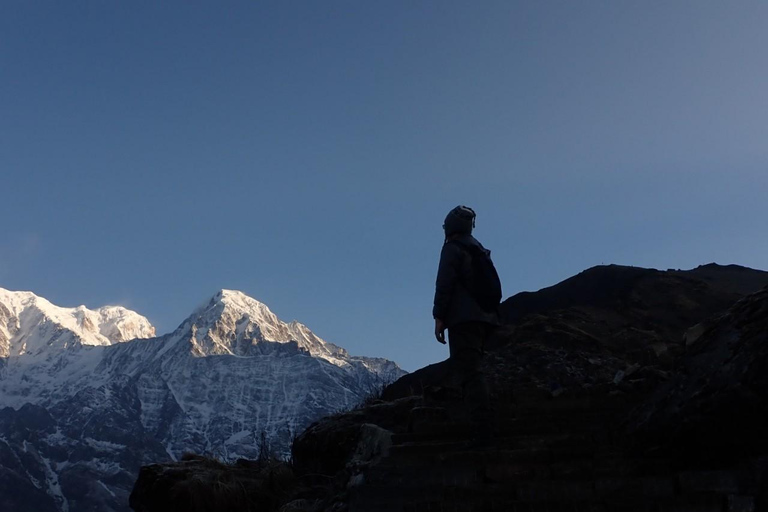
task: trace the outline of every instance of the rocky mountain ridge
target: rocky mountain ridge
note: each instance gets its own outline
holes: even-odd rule
[[[56,349],[63,349],[80,345],[97,346],[106,346],[138,338],[149,338],[155,336],[155,329],[146,318],[121,306],[105,306],[92,311],[83,306],[75,308],[61,308],[30,292],[14,292],[0,288],[0,357],[5,358],[12,356],[39,356]]]
[[[327,343],[299,322],[283,323],[263,304],[237,291],[222,290],[184,321],[174,332],[157,337],[145,318],[122,308],[59,308],[30,293],[4,291],[0,296],[0,337],[8,355],[0,360],[0,509],[53,511],[102,510],[126,511],[129,492],[139,467],[152,461],[177,459],[186,451],[213,453],[222,458],[256,457],[265,449],[280,453],[288,452],[291,438],[313,420],[361,401],[371,390],[404,374],[395,363],[382,359],[352,356],[340,347]],[[144,337],[126,340],[133,333]]]

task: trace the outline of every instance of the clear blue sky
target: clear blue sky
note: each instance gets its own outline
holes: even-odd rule
[[[551,285],[593,265],[615,263],[658,268],[690,268],[713,261],[768,269],[768,3],[756,1],[561,2],[513,1],[78,2],[14,1],[0,3],[0,216],[0,287],[33,291],[62,306],[124,304],[147,316],[163,333],[171,330],[220,288],[236,288],[268,304],[284,320],[296,319],[355,354],[389,357],[410,371],[448,356],[432,336],[431,301],[445,213],[459,203],[478,211],[476,235],[493,253],[507,295]]]

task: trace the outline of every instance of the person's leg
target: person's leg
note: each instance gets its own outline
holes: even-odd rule
[[[491,429],[491,411],[489,394],[487,384],[481,368],[484,342],[491,331],[491,325],[477,322],[469,322],[454,326],[449,331],[449,344],[452,369],[458,376],[461,382],[465,402],[469,407],[471,421],[478,426],[479,434],[483,436],[489,436]]]

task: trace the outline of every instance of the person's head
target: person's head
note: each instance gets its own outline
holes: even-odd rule
[[[454,235],[467,234],[471,234],[473,228],[475,224],[476,213],[472,209],[466,206],[460,205],[451,210],[446,217],[443,226],[446,238]]]

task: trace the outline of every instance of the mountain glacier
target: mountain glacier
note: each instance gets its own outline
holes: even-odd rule
[[[128,496],[140,465],[181,457],[184,451],[210,454],[227,459],[258,457],[264,435],[275,454],[287,454],[292,437],[316,419],[359,403],[370,391],[405,374],[395,363],[384,359],[351,356],[342,348],[322,340],[301,323],[280,321],[265,305],[237,291],[222,290],[171,333],[158,337],[147,319],[123,307],[105,307],[91,312],[86,307],[60,308],[29,292],[11,292],[0,288],[0,509],[76,512],[80,510],[127,510]]]

